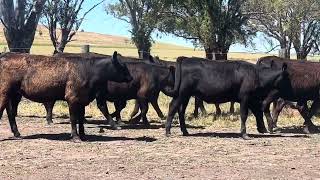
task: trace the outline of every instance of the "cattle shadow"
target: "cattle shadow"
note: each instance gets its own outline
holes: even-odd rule
[[[111,137],[107,136],[91,135],[86,135],[86,139],[82,142],[100,142],[119,141],[136,141],[149,142],[153,142],[157,140],[158,139],[150,137],[144,136],[135,138],[121,137]],[[28,140],[43,139],[55,141],[67,141],[72,140],[70,136],[70,133],[62,133],[58,134],[39,134],[27,136],[24,136],[18,139],[16,138],[10,138],[1,140],[1,141],[5,141],[24,140]]]
[[[188,136],[193,137],[205,137],[228,138],[241,138],[241,137],[240,133],[236,133],[220,132],[214,132],[210,133],[197,133],[188,135]],[[293,135],[287,136],[284,134],[247,134],[252,138],[282,138],[280,137],[286,138],[284,137],[291,138],[309,138],[309,136],[305,135]]]
[[[130,122],[126,121],[120,126],[122,130],[128,130],[132,129],[132,130],[149,129],[160,129],[165,128],[165,124],[155,123],[151,121],[150,124],[151,122],[150,126],[146,126],[143,124],[142,123],[132,124]],[[195,126],[186,124],[187,129],[188,128],[195,129],[205,129],[205,126]],[[107,129],[111,129],[113,128],[109,125],[100,125],[102,124],[98,125],[99,128]],[[172,127],[179,127],[179,124],[173,124]],[[91,128],[96,128],[94,127],[88,127]]]
[[[220,118],[227,118],[231,116],[235,117],[233,118],[231,118],[232,121],[236,121],[240,118],[236,118],[236,117],[240,117],[240,111],[239,113],[238,111],[233,113],[227,112],[223,112],[219,115],[216,115],[216,113],[210,113],[203,115],[205,114],[202,114],[197,117],[193,116],[195,115],[191,115],[185,118],[189,121],[191,121],[196,119],[207,118],[212,117],[213,120],[218,120]],[[247,114],[250,115],[250,114],[251,113]]]
[[[304,131],[304,126],[291,126],[287,127],[278,127],[276,131],[278,133],[294,134],[307,134]],[[309,134],[319,134],[320,132],[320,126],[316,126],[316,130],[314,130]]]
[[[46,116],[36,115],[17,115],[17,117],[22,118],[46,118]],[[69,115],[56,115],[53,117],[53,121],[55,119],[68,119],[70,118]],[[92,116],[85,116],[85,118],[92,118]]]

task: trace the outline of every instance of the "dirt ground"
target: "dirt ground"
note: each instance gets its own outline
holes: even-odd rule
[[[88,141],[80,143],[74,143],[69,140],[70,126],[67,119],[54,119],[55,124],[51,126],[46,125],[44,118],[18,117],[18,126],[23,138],[17,140],[12,138],[7,118],[3,116],[0,127],[0,179],[127,179],[313,179],[320,178],[320,135],[303,135],[300,127],[282,129],[285,133],[259,135],[251,126],[248,131],[253,139],[246,141],[238,137],[239,127],[219,128],[212,126],[192,126],[188,128],[191,136],[187,137],[182,137],[178,127],[174,127],[170,138],[165,138],[163,125],[153,122],[150,129],[145,129],[140,126],[131,127],[127,126],[118,131],[111,130],[100,120],[89,119],[90,124],[85,125],[88,136]],[[106,131],[102,133],[99,132],[102,127]]]

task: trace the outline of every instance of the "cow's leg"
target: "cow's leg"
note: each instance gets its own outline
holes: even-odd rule
[[[0,99],[0,119],[2,119],[4,109],[5,109],[8,103],[8,96],[7,98],[5,94],[1,94]]]
[[[274,100],[278,98],[278,94],[275,90],[275,92],[271,92],[264,100],[262,103],[262,109],[264,113],[268,123],[268,130],[271,132],[269,133],[273,133],[273,119],[271,115],[270,109],[270,105]]]
[[[308,132],[316,132],[318,130],[317,127],[313,124],[312,120],[311,120],[314,115],[318,110],[320,106],[320,99],[316,99],[312,104],[312,105],[308,114],[306,118],[304,123],[305,127],[305,131]]]
[[[84,126],[85,116],[85,106],[79,106],[79,115],[78,119],[79,117],[78,121],[79,135],[81,139],[81,140],[85,140],[86,139],[85,134]]]
[[[242,99],[240,103],[240,111],[241,123],[241,127],[240,132],[243,139],[248,140],[250,139],[248,135],[247,136],[246,127],[246,122],[248,115],[248,98],[246,97],[242,97]]]
[[[99,109],[105,117],[106,118],[108,123],[111,127],[112,129],[116,130],[121,129],[112,118],[109,113],[106,102],[106,99],[100,96],[97,96],[96,100],[97,104],[97,105]]]
[[[80,118],[80,114],[81,114],[79,105],[71,103],[68,103],[69,105],[70,120],[71,126],[71,137],[73,141],[77,142],[81,141],[81,137],[80,139],[77,129],[77,122],[81,120],[79,120]]]
[[[151,103],[157,114],[159,118],[163,120],[165,117],[162,112],[158,104],[157,99],[152,101],[151,102]]]
[[[178,110],[178,109],[181,105],[181,103],[182,99],[179,97],[174,97],[171,101],[169,107],[168,115],[165,127],[166,129],[166,135],[168,138],[171,134],[171,130],[170,132],[171,128],[173,119],[175,114]]]
[[[130,119],[134,119],[133,118],[139,111],[139,107],[140,109],[139,104],[137,100],[135,100],[135,105],[133,110],[130,115]]]
[[[196,97],[195,98],[195,107],[194,112],[193,114],[196,119],[199,115],[199,112],[198,111],[200,107],[201,112],[204,116],[207,115],[207,112],[205,108],[202,100]]]
[[[231,101],[230,104],[230,111],[228,111],[232,114],[234,114],[235,110],[234,106],[235,104],[235,102]]]
[[[148,101],[145,99],[139,99],[139,101],[138,99],[139,105],[141,109],[141,114],[142,120],[145,126],[148,127],[150,126],[150,124],[147,118],[148,106]]]
[[[199,107],[201,111],[202,115],[206,116],[208,114],[204,106],[204,104],[202,100],[200,100],[199,103]]]
[[[12,99],[12,107],[15,118],[17,116],[18,106],[18,105],[20,102],[22,98],[22,95],[21,95],[17,93],[18,94],[14,94],[16,95],[12,96],[11,101]]]
[[[47,124],[49,125],[53,123],[52,118],[53,120],[53,115],[52,111],[53,113],[53,109],[55,102],[56,101],[51,101],[53,102],[46,102],[42,104],[45,106],[46,112],[46,116]]]
[[[14,137],[20,137],[20,134],[17,127],[15,116],[16,112],[14,110],[13,105],[11,100],[9,100],[6,107],[6,111],[8,116],[9,122],[11,129],[11,130],[14,135]]]
[[[313,126],[310,124],[313,124],[311,120],[310,118],[309,120],[309,111],[307,103],[307,101],[298,101],[296,106],[301,116],[303,117],[304,121],[304,126],[303,131],[307,134],[311,133],[310,132],[309,127],[308,125]]]
[[[282,110],[286,104],[285,100],[281,99],[283,98],[278,98],[280,99],[273,101],[273,108],[272,112],[273,122],[273,129],[276,130],[277,128],[277,124],[279,115]]]
[[[259,133],[266,133],[268,132],[265,126],[263,119],[263,112],[261,106],[262,108],[262,104],[260,103],[250,103],[249,106],[250,109],[254,115],[256,119],[256,121],[257,129]]]
[[[122,101],[122,100],[120,101],[116,101],[114,102],[115,108],[115,112],[112,114],[115,114],[116,120],[118,124],[122,124],[121,113],[121,112],[126,106],[126,101]]]
[[[186,127],[185,120],[185,113],[189,100],[190,99],[185,99],[182,103],[178,110],[179,118],[180,127],[181,131],[183,133],[183,137],[184,136],[190,135],[189,134]]]
[[[198,118],[199,114],[198,109],[199,111],[199,107],[200,105],[199,104],[201,100],[199,98],[195,97],[195,104],[193,116],[196,118]]]
[[[215,103],[216,110],[216,114],[217,118],[219,116],[221,116],[222,112],[219,104],[217,103]]]

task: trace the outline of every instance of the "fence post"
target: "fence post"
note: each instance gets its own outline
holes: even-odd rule
[[[83,45],[81,48],[81,53],[89,53],[90,51],[90,45]]]

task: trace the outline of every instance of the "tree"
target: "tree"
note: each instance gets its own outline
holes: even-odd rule
[[[87,11],[79,18],[81,9],[82,11],[82,6],[85,0],[47,0],[45,5],[44,12],[45,26],[49,29],[50,38],[55,49],[53,53],[63,52],[67,44],[72,41],[72,39],[76,33],[79,29],[86,15],[92,10],[103,2],[103,1],[96,4]],[[60,33],[56,32],[60,29]]]
[[[113,4],[109,4],[106,9],[107,13],[111,14],[115,17],[121,20],[126,22],[132,26],[130,31],[131,35],[131,38],[138,50],[139,58],[145,58],[149,57],[152,45],[152,34],[156,28],[159,21],[162,17],[162,12],[165,8],[165,1],[163,0],[156,1],[152,0],[120,0]]]
[[[172,3],[171,11],[166,14],[168,14],[161,24],[160,31],[171,33],[179,37],[182,37],[188,40],[192,40],[195,46],[200,46],[204,48],[208,59],[227,60],[227,54],[231,45],[237,42],[246,43],[249,37],[255,33],[246,28],[248,19],[242,12],[242,8],[243,0],[177,0]]]
[[[290,58],[290,53],[292,42],[290,38],[291,36],[290,26],[289,13],[288,9],[291,4],[287,2],[280,0],[272,0],[274,1],[266,0],[249,0],[246,5],[246,10],[248,14],[251,14],[250,19],[250,23],[251,27],[257,31],[264,33],[267,36],[276,39],[279,43],[280,48],[284,51],[284,58]],[[279,46],[274,46],[270,51],[275,49]],[[272,42],[272,40],[269,41]]]
[[[317,48],[317,42],[320,37],[320,16],[319,18],[320,13],[319,8],[320,10],[320,4],[318,0],[295,0],[290,3],[292,4],[289,9],[290,25],[290,29],[292,33],[291,39],[293,43],[293,46],[296,52],[298,60],[306,60],[309,53]]]
[[[39,19],[45,2],[45,0],[17,0],[14,4],[13,0],[0,0],[0,19],[4,27],[4,32],[8,46],[11,52],[22,52],[29,53],[34,40],[34,38]]]
[[[312,49],[316,48],[316,42],[319,37],[319,33],[320,28],[319,23],[319,4],[318,0],[249,0],[247,4],[247,11],[252,14],[250,22],[251,26],[258,31],[262,32],[269,37],[276,39],[279,43],[280,48],[285,51],[285,58],[290,58],[290,51],[292,44],[297,54],[297,59],[305,59]],[[273,51],[277,46],[272,49]]]

